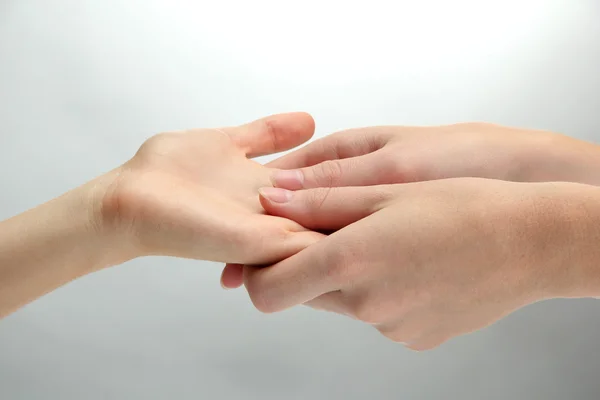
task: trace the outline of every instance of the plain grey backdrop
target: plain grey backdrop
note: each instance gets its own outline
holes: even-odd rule
[[[316,1],[0,0],[0,219],[7,218],[58,195],[126,161],[148,136],[163,130],[240,124],[276,112],[303,110],[315,115],[318,137],[348,127],[385,124],[426,125],[478,120],[552,130],[593,141],[600,140],[600,4],[597,0],[529,1]],[[551,301],[530,306],[483,331],[453,340],[433,352],[414,353],[386,340],[371,328],[334,315],[299,308],[275,315],[262,315],[253,309],[244,290],[225,292],[219,287],[219,264],[162,258],[146,258],[80,279],[46,296],[0,322],[0,399],[409,399],[598,399],[600,395],[600,303],[592,300]]]

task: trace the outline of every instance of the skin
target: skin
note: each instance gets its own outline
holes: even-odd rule
[[[334,233],[299,253],[266,269],[227,265],[222,280],[225,287],[233,288],[244,282],[254,304],[260,311],[275,312],[300,304],[344,314],[371,324],[387,337],[418,351],[434,348],[452,337],[480,329],[524,306],[547,298],[597,296],[600,291],[599,250],[600,187],[591,186],[600,183],[600,150],[595,145],[553,133],[517,129],[485,124],[463,124],[428,128],[387,127],[359,129],[331,135],[275,161],[270,166],[295,169],[275,172],[272,179],[273,187],[261,188],[261,203],[269,214],[290,218],[311,229]]]
[[[331,235],[297,254],[268,268],[245,268],[245,284],[256,308],[266,313],[277,312],[299,304],[347,315],[372,325],[386,336],[415,350],[431,349],[453,337],[485,327],[523,306],[549,298],[597,296],[600,292],[600,272],[596,264],[600,258],[600,188],[572,183],[546,183],[528,184],[473,178],[457,178],[441,181],[366,187],[322,188],[283,193],[283,189],[266,188],[262,190],[262,204],[269,213],[292,219],[311,229],[336,231]]]
[[[248,158],[288,149],[309,139],[315,130],[312,118],[305,114],[281,114],[238,127],[165,133],[149,139],[132,159],[120,167],[45,204],[0,223],[0,317],[81,276],[140,256],[161,255],[229,262],[221,281],[227,288],[245,284],[255,305],[260,311],[273,312],[301,304],[345,314],[371,324],[388,337],[419,350],[431,348],[456,335],[478,329],[527,304],[553,297],[586,297],[598,295],[599,188],[590,185],[597,183],[598,147],[559,135],[472,124],[432,128],[370,128],[337,134],[311,144],[264,167]],[[521,182],[561,180],[586,183],[518,183],[489,178],[511,179]],[[250,266],[277,263],[264,269]],[[314,231],[330,231],[329,237]],[[470,178],[451,179],[453,174]],[[403,160],[395,164],[394,154]]]
[[[275,186],[293,189],[338,186],[359,186],[413,182],[462,177],[476,177],[519,182],[533,182],[564,181],[600,185],[600,175],[597,171],[600,166],[600,146],[552,132],[514,128],[485,123],[465,123],[444,126],[422,127],[398,127],[390,126],[353,129],[336,133],[311,143],[271,163],[270,167],[286,170],[300,169],[275,176]],[[303,183],[296,182],[293,174],[302,173]]]
[[[202,129],[158,134],[146,141],[132,159],[114,170],[47,203],[0,223],[0,318],[5,316],[37,298],[83,275],[139,257],[157,255],[249,264],[263,264],[275,262],[294,254],[322,237],[290,220],[265,214],[257,195],[258,188],[269,184],[272,170],[248,158],[289,149],[311,138],[314,131],[314,121],[308,114],[294,113],[273,116],[241,126],[218,129]]]

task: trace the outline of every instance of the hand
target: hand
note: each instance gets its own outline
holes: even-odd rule
[[[247,158],[288,149],[309,139],[314,132],[314,122],[309,115],[296,113],[273,116],[236,128],[204,129],[158,134],[143,144],[135,156],[124,165],[57,198],[0,223],[0,318],[10,314],[24,305],[86,274],[145,255],[167,255],[215,261],[230,261],[254,264],[273,262],[294,254],[322,237],[290,220],[265,214],[258,200],[257,189],[269,183],[271,170]],[[229,281],[238,284],[240,276],[231,276]]]
[[[357,129],[336,133],[316,141],[273,162],[268,166],[285,170],[300,169],[299,171],[285,171],[275,176],[275,185],[288,189],[340,186],[359,186],[400,183],[459,177],[476,177],[525,182],[566,181],[600,185],[600,146],[550,132],[512,128],[482,123],[467,123],[436,127],[376,127]]]
[[[266,268],[245,267],[245,284],[255,306],[263,312],[275,312],[300,304],[344,314],[371,324],[386,336],[415,350],[430,349],[455,336],[482,328],[525,305],[552,297],[576,297],[598,292],[596,265],[600,255],[597,249],[600,202],[597,187],[566,183],[548,183],[528,184],[473,178],[463,178],[399,185],[313,189],[294,192],[271,188],[261,190],[261,201],[267,213],[293,219],[310,229],[336,231],[331,235],[288,259]],[[590,268],[586,274],[581,266],[585,264]]]
[[[404,127],[396,126],[361,128],[335,133],[288,154],[272,162],[267,166],[277,169],[272,178],[274,186],[291,190],[306,188],[377,185],[425,181],[448,178],[477,177],[522,182],[564,181],[600,185],[600,146],[551,132],[513,128],[483,123],[463,123],[451,125],[432,127]],[[229,264],[224,268],[222,279],[223,286],[230,288],[238,287],[242,281],[242,266]]]
[[[306,114],[297,113],[273,116],[235,128],[203,129],[165,133],[153,137],[143,144],[135,156],[115,173],[114,181],[102,196],[101,223],[117,233],[133,255],[164,255],[215,261],[260,264],[278,261],[299,251],[321,236],[309,231],[293,221],[265,214],[259,203],[257,189],[270,183],[271,170],[247,158],[288,149],[309,139],[314,132],[314,121]]]

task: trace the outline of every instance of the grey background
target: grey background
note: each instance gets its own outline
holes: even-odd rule
[[[347,127],[378,124],[432,124],[479,120],[553,130],[590,140],[600,140],[600,4],[596,1],[372,1],[361,3],[325,1],[88,1],[0,0],[0,218],[6,218],[41,203],[124,162],[149,135],[163,130],[237,124],[280,111],[303,110],[315,115],[319,136]],[[301,308],[275,315],[262,315],[253,309],[244,290],[224,292],[218,284],[220,265],[164,258],[147,258],[80,279],[0,321],[0,399],[181,399],[206,398],[283,399],[367,398],[388,399],[593,399],[600,397],[600,305],[592,300],[552,301],[529,306],[488,329],[455,340],[432,352],[414,353],[385,340],[375,330],[340,317]]]

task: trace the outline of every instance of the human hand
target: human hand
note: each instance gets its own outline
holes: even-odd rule
[[[159,134],[145,142],[134,157],[122,166],[54,199],[0,223],[0,319],[28,303],[86,274],[142,256],[163,255],[217,261],[231,261],[252,264],[275,262],[296,253],[323,236],[287,219],[266,215],[259,203],[257,189],[268,184],[272,170],[247,158],[288,149],[309,139],[314,131],[314,122],[308,114],[296,113],[271,116],[242,126],[219,129],[200,129]],[[234,275],[229,281],[236,282]]]
[[[308,140],[314,132],[314,121],[309,115],[300,113],[271,116],[242,126],[218,129],[200,129],[159,134],[146,141],[132,159],[113,173],[114,177],[107,189],[101,192],[100,222],[119,235],[113,234],[132,256],[163,255],[215,261],[260,264],[278,261],[297,252],[318,239],[321,235],[309,231],[297,223],[280,217],[266,215],[258,201],[257,189],[268,184],[272,170],[248,158],[285,150]]]
[[[385,126],[353,129],[335,133],[315,141],[272,162],[267,165],[276,169],[272,179],[273,186],[291,190],[322,187],[363,186],[415,182],[449,178],[474,177],[525,182],[566,181],[600,185],[600,146],[558,134],[545,131],[520,129],[484,123],[462,123],[444,126],[419,127]],[[228,264],[223,270],[222,285],[231,288],[238,287],[242,282],[243,266]]]
[[[361,128],[335,133],[271,162],[270,167],[287,170],[300,169],[275,175],[274,179],[276,186],[288,189],[340,186],[359,186],[413,182],[458,177],[476,177],[525,182],[566,181],[600,185],[600,146],[551,132],[513,128],[483,123],[464,123],[444,126],[422,127],[406,127],[396,126]]]
[[[255,306],[262,312],[275,312],[300,304],[344,314],[371,324],[387,337],[416,350],[430,349],[455,336],[483,328],[523,306],[552,297],[578,297],[598,292],[597,279],[592,279],[600,255],[597,249],[600,204],[597,187],[568,183],[545,183],[529,184],[472,178],[463,178],[416,183],[367,187],[323,188],[290,192],[272,188],[261,190],[261,203],[269,214],[290,218],[311,229],[336,232],[297,254],[272,266],[264,268],[245,267],[245,285]],[[586,274],[583,264],[592,266]]]

